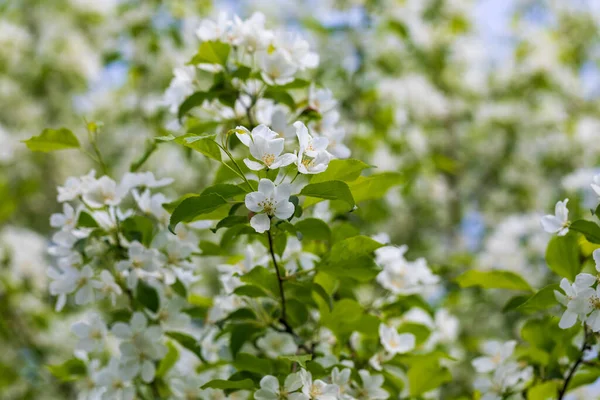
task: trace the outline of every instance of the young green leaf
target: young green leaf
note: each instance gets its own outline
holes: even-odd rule
[[[568,279],[574,281],[576,276],[581,270],[582,266],[579,259],[579,244],[576,236],[568,235],[563,237],[555,236],[552,238],[548,244],[546,252],[546,261],[550,269],[560,276]]]
[[[457,278],[456,277],[456,282],[463,288],[475,286],[479,286],[486,289],[507,289],[516,290],[533,291],[527,282],[521,277],[513,272],[496,270],[488,271],[469,270]]]
[[[44,129],[40,135],[32,137],[24,141],[23,141],[30,150],[41,152],[48,152],[60,150],[79,148],[80,144],[76,136],[69,129],[63,128],[58,129]]]
[[[228,203],[224,198],[217,194],[212,193],[210,194],[190,197],[185,199],[176,207],[171,215],[169,229],[173,232],[174,229],[179,222],[190,222],[195,220],[205,214],[209,213]]]
[[[355,203],[353,196],[348,186],[345,182],[337,180],[331,180],[333,181],[328,181],[311,184],[309,184],[301,190],[300,195],[322,199],[335,200],[340,200],[345,202],[349,205],[351,209],[354,207]]]

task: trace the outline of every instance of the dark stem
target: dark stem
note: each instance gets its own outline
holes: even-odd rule
[[[130,165],[130,172],[135,172],[140,169],[143,165],[154,152],[157,148],[157,144],[153,139],[152,141],[147,143],[145,151],[139,159],[134,162]]]
[[[580,354],[578,358],[573,365],[569,371],[562,387],[559,392],[558,400],[562,400],[566,394],[568,386],[577,369],[583,361],[585,350],[589,348],[588,339],[588,331],[587,326],[584,325],[584,339],[580,350]]]
[[[287,323],[286,318],[286,304],[284,290],[283,285],[283,281],[276,259],[274,251],[272,236],[270,230],[268,230],[267,233],[269,245],[269,249],[274,266],[277,275],[282,307],[282,312],[281,321],[287,329],[292,330]]]

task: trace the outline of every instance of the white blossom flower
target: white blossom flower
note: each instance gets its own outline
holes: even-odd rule
[[[358,371],[362,381],[362,386],[356,390],[358,392],[354,395],[357,399],[362,400],[381,400],[389,398],[389,393],[382,388],[382,386],[385,378],[381,375],[375,375],[371,376],[369,371],[363,369]]]
[[[122,340],[119,347],[122,356],[123,364],[123,368],[128,371],[128,375],[135,376],[141,373],[142,379],[146,382],[151,382],[154,378],[156,370],[153,361],[161,359],[166,353],[166,347],[161,343],[162,335],[162,329],[157,325],[148,326],[148,321],[144,314],[140,312],[135,312],[132,317],[129,324],[118,322],[114,324],[111,330],[113,334]]]
[[[554,292],[556,299],[562,304],[567,307],[559,322],[559,327],[563,329],[567,329],[573,326],[576,322],[578,318],[582,321],[585,321],[588,314],[594,309],[594,305],[591,301],[596,295],[596,291],[588,286],[581,287],[576,284],[570,284],[566,278],[563,278],[560,283],[560,287],[565,293],[564,295],[556,290]]]
[[[278,32],[273,39],[273,47],[279,52],[296,68],[302,70],[309,68],[314,68],[318,66],[319,60],[318,54],[310,51],[309,43],[298,34],[294,32]]]
[[[250,224],[257,232],[262,233],[270,229],[270,218],[274,216],[280,219],[288,219],[293,215],[295,207],[289,200],[292,188],[289,184],[282,184],[276,187],[274,183],[267,179],[261,179],[258,187],[258,191],[247,194],[245,198],[245,205],[251,212],[260,213],[255,215],[250,219]]]
[[[302,393],[293,393],[302,387],[302,381],[300,373],[292,373],[286,377],[283,388],[280,388],[280,384],[276,377],[269,375],[262,378],[260,382],[260,389],[255,392],[254,397],[255,400],[270,400],[279,399],[302,400],[308,400],[308,397]]]
[[[298,170],[300,173],[307,174],[316,174],[326,170],[332,157],[330,153],[326,150],[329,142],[327,138],[323,137],[314,137],[308,132],[308,128],[300,121],[296,121],[293,125],[296,129],[296,133],[299,143],[299,151],[297,160]]]
[[[473,360],[472,364],[476,371],[480,373],[484,373],[492,371],[505,362],[513,353],[516,346],[516,341],[508,341],[504,343],[498,341],[490,340],[483,343],[483,352],[485,356],[478,357]]]
[[[311,373],[305,370],[301,370],[300,372],[302,383],[302,392],[308,399],[315,400],[337,400],[339,393],[339,389],[337,385],[332,384],[328,384],[321,380],[317,380],[313,381]]]
[[[120,365],[117,359],[113,358],[106,367],[99,371],[96,377],[96,385],[106,388],[102,396],[102,400],[133,400],[136,395],[136,391],[135,387],[131,381],[135,374],[131,375],[130,371]]]
[[[555,215],[547,215],[541,218],[541,223],[543,228],[546,232],[551,233],[557,233],[559,237],[567,234],[569,230],[568,211],[567,206],[568,198],[563,201],[556,202],[555,211]]]
[[[95,171],[91,170],[88,174],[79,178],[75,177],[71,177],[67,178],[64,186],[57,188],[58,192],[57,201],[62,203],[62,202],[75,200],[77,198],[87,191],[92,183],[95,182]]]
[[[251,155],[260,162],[251,160],[247,158],[244,161],[248,168],[255,171],[261,170],[265,168],[270,169],[275,169],[289,165],[296,161],[296,155],[289,153],[282,154],[284,147],[284,138],[280,138],[277,133],[272,131],[264,125],[260,125],[255,128],[249,136],[247,133],[237,133],[237,135],[249,148]]]
[[[168,225],[170,215],[168,211],[164,209],[163,204],[167,203],[168,201],[162,193],[151,194],[149,189],[146,189],[141,195],[137,190],[133,190],[132,194],[140,210],[149,215],[154,217],[164,225]]]
[[[120,192],[116,182],[107,176],[103,176],[92,183],[87,191],[83,195],[83,199],[86,204],[93,208],[99,208],[108,205],[115,206],[119,205],[122,200],[122,194]]]
[[[380,342],[388,353],[393,354],[400,354],[409,352],[415,348],[416,340],[414,335],[410,333],[404,333],[400,334],[394,327],[389,327],[384,324],[380,324],[379,329]]]
[[[174,77],[164,94],[164,104],[169,107],[169,112],[176,114],[183,101],[194,92],[193,82],[196,74],[196,66],[187,65],[187,66],[178,67],[173,69]]]
[[[156,272],[164,262],[164,256],[155,249],[148,249],[138,242],[134,240],[131,244],[128,250],[128,260],[119,261],[116,265],[117,270],[122,271],[128,271],[127,284],[130,289],[134,289],[137,287],[138,279],[146,275],[146,274]]]
[[[197,37],[202,41],[208,41],[225,40],[227,32],[231,29],[232,23],[225,12],[220,12],[218,16],[216,21],[209,19],[205,19],[201,21],[200,25],[196,31]]]
[[[77,349],[82,350],[87,352],[102,351],[107,331],[106,325],[102,319],[98,314],[92,314],[90,317],[88,322],[78,322],[74,324],[71,329],[79,339],[77,346]]]
[[[157,179],[152,172],[147,171],[147,172],[132,173],[130,172],[125,173],[120,181],[118,190],[123,196],[131,190],[131,189],[143,187],[146,188],[157,188],[166,186],[172,183],[175,180],[172,178],[167,178]]]
[[[340,371],[338,367],[334,367],[331,372],[331,380],[332,384],[338,386],[339,390],[340,399],[345,400],[350,400],[355,398],[351,395],[352,391],[350,383],[351,371],[348,367]]]
[[[55,228],[67,230],[74,230],[77,224],[79,215],[79,210],[75,210],[70,204],[65,202],[63,205],[63,213],[55,213],[51,215],[50,221],[50,225]]]
[[[600,174],[598,174],[593,177],[593,181],[591,184],[591,186],[595,193],[599,196],[600,196]]]
[[[120,286],[116,283],[113,275],[107,270],[103,270],[100,274],[100,280],[96,287],[99,295],[102,297],[106,297],[110,298],[112,305],[115,306],[117,297],[122,294],[122,290]]]
[[[291,355],[295,354],[298,348],[292,336],[286,333],[282,333],[273,331],[269,331],[268,333],[257,340],[257,345],[269,358],[276,358],[281,355]]]
[[[262,51],[257,53],[258,58],[261,71],[261,76],[266,83],[273,86],[284,85],[293,81],[294,79],[294,75],[297,71],[297,67],[283,52],[279,51],[267,52],[269,51]]]

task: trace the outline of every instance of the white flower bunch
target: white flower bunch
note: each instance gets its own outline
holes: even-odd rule
[[[486,355],[473,359],[472,364],[476,371],[481,375],[477,377],[474,383],[474,387],[483,395],[481,398],[487,400],[499,400],[522,390],[528,385],[533,378],[533,368],[530,366],[525,366],[513,360],[513,353],[516,346],[516,341],[500,342],[491,340],[484,342],[482,351]]]

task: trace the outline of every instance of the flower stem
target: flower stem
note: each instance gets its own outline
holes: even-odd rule
[[[558,400],[562,400],[566,394],[568,386],[578,367],[582,364],[585,350],[589,349],[588,339],[589,335],[588,328],[584,324],[584,337],[579,356],[569,371],[566,377],[563,385],[559,392]]]

